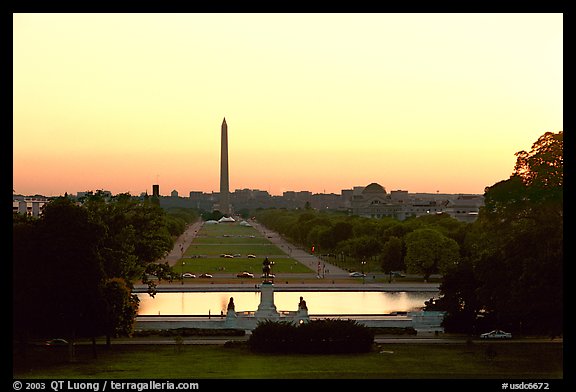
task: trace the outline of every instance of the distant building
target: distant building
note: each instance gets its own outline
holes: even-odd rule
[[[481,195],[461,195],[454,199],[448,200],[445,210],[449,215],[461,221],[468,222],[473,222],[477,219],[480,208],[484,205],[484,197]]]
[[[18,195],[13,195],[13,212],[21,214],[30,216],[37,217],[41,216],[45,206],[49,201],[49,199],[45,197],[39,196],[34,196],[30,197]]]
[[[417,217],[425,215],[447,213],[459,220],[472,223],[476,218],[480,208],[483,204],[483,197],[479,195],[473,195],[462,197],[449,197],[437,195],[433,196],[414,194],[410,194],[404,190],[396,190],[388,194],[383,186],[377,183],[372,183],[365,187],[354,186],[351,200],[352,214],[370,218],[392,217],[399,220],[404,220],[410,217]]]

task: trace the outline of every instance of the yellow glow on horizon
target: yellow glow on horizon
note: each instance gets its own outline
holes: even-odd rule
[[[264,189],[275,195],[287,190],[338,192],[377,181],[388,190],[403,189],[413,192],[482,193],[485,188],[511,175],[517,150],[526,150],[546,131],[559,132],[563,126],[563,14],[13,14],[13,187],[18,194],[54,194],[99,189],[140,194],[158,180],[163,195],[176,188],[182,196],[193,190],[218,191],[220,124],[225,116],[229,127],[230,188]]]

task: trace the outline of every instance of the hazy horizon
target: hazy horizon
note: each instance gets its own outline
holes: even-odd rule
[[[485,188],[510,177],[519,150],[528,150],[543,133],[563,131],[563,15],[559,13],[380,14],[346,13],[243,14],[17,13],[13,15],[13,188],[16,194],[53,196],[99,189],[138,195],[158,184],[165,195],[176,189],[184,197],[191,191],[219,192],[220,126],[225,116],[228,126],[230,189],[263,189],[276,196],[287,190],[329,194],[377,182],[388,190],[405,190],[411,193],[483,194]]]

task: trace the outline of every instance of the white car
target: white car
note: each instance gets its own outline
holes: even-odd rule
[[[191,273],[184,273],[183,275],[182,273],[182,278],[196,278],[196,275],[195,275]]]
[[[366,275],[366,274],[359,272],[353,272],[348,275],[351,277],[365,277]]]
[[[489,332],[481,334],[480,337],[483,339],[510,339],[512,338],[512,334],[501,330],[494,330]]]

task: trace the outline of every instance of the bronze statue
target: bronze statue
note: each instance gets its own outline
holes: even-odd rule
[[[233,297],[230,297],[230,298],[227,308],[228,311],[235,311],[235,306],[233,301]]]
[[[263,268],[262,266],[263,276],[266,281],[267,280],[270,278],[271,271],[271,267],[273,263],[266,257],[264,261],[263,262]]]
[[[306,302],[301,295],[300,300],[298,307],[298,308],[303,310],[307,310],[307,307]]]

